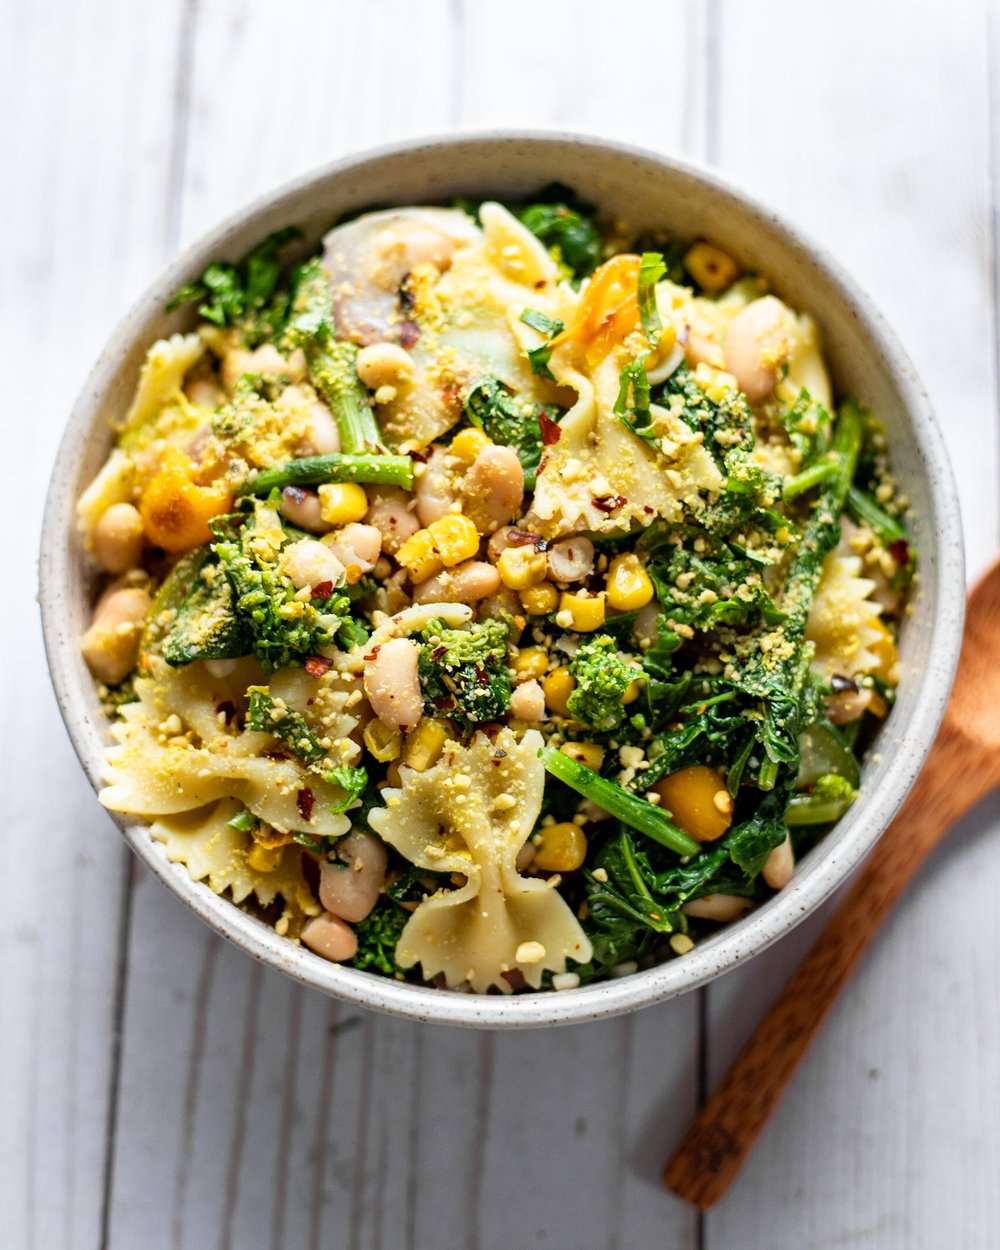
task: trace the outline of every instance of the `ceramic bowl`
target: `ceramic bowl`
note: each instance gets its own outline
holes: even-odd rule
[[[857,397],[882,418],[887,427],[894,470],[911,502],[921,563],[919,585],[901,640],[902,681],[897,702],[865,767],[861,796],[842,821],[798,865],[792,883],[752,914],[700,943],[692,952],[651,969],[573,990],[514,996],[476,996],[408,985],[324,961],[190,879],[184,867],[169,863],[143,824],[116,816],[123,835],[144,864],[203,920],[250,954],[312,987],[358,1005],[424,1021],[488,1027],[546,1026],[588,1020],[636,1009],[693,989],[752,957],[794,927],[840,885],[885,829],[915,778],[934,739],[951,684],[963,622],[964,574],[958,502],[942,439],[921,383],[892,332],[866,296],[823,251],[786,222],[707,169],[609,141],[566,135],[503,132],[429,139],[353,156],[304,177],[252,203],[185,251],[150,288],[118,327],[88,379],[68,422],[52,477],[44,521],[40,596],[47,654],[58,701],[77,754],[96,789],[108,731],[76,641],[86,624],[93,590],[75,529],[74,502],[109,453],[111,421],[126,410],[147,347],[156,339],[186,327],[190,313],[163,311],[170,295],[216,257],[237,258],[270,231],[292,222],[302,226],[311,245],[340,215],[370,206],[446,202],[455,195],[518,199],[558,180],[637,229],[662,228],[683,239],[705,235],[734,254],[746,268],[766,274],[777,293],[818,321],[838,393]]]

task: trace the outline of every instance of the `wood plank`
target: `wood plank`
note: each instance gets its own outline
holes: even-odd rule
[[[931,3],[811,7],[807,22],[799,4],[769,0],[753,8],[728,3],[722,13],[718,158],[725,170],[813,232],[870,290],[906,343],[942,420],[959,485],[972,570],[981,567],[997,548],[998,514],[988,117],[987,6],[977,2],[943,11]],[[996,1070],[986,1038],[1000,1016],[1000,957],[992,899],[1000,886],[1000,868],[988,844],[1000,831],[1000,804],[995,799],[964,825],[922,875],[841,1004],[730,1197],[706,1219],[708,1250],[811,1250],[826,1247],[991,1246],[999,1205],[1000,1133]],[[716,1080],[822,922],[816,917],[776,948],[713,986],[709,994],[710,1076]],[[780,73],[760,74],[761,64],[775,65],[775,31],[780,31]],[[961,930],[953,920],[961,896]]]
[[[50,4],[4,7],[2,35],[0,164],[9,176],[4,206],[6,245],[0,256],[0,334],[13,363],[5,372],[4,435],[7,508],[19,535],[6,551],[0,739],[3,743],[4,817],[0,831],[0,982],[4,989],[0,1015],[0,1201],[6,1246],[93,1248],[101,1236],[109,1091],[113,1072],[115,1007],[126,851],[111,822],[96,803],[65,736],[48,682],[34,604],[37,580],[35,543],[49,471],[66,414],[111,326],[163,261],[166,244],[164,161],[171,142],[172,92],[181,3],[170,0],[143,14],[125,0],[96,0],[85,7]]]

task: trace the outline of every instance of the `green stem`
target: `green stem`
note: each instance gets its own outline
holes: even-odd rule
[[[790,500],[822,484],[838,473],[840,464],[833,460],[824,459],[795,475],[785,480],[782,492],[784,500]]]
[[[380,432],[370,405],[367,391],[356,374],[357,348],[351,344],[340,342],[322,343],[315,341],[306,344],[305,349],[310,376],[317,390],[330,409],[337,425],[342,452],[349,454],[384,451]]]
[[[306,486],[335,482],[351,482],[401,486],[410,490],[413,482],[413,466],[411,458],[405,455],[332,453],[325,455],[302,458],[258,472],[246,480],[238,489],[239,495],[267,495],[274,489],[282,489],[288,486]]]
[[[785,824],[794,827],[832,823],[840,819],[857,797],[856,793],[834,797],[797,795],[793,796],[785,813]]]
[[[549,773],[627,825],[682,856],[695,855],[699,850],[699,844],[672,823],[667,813],[610,781],[599,776],[596,772],[554,748],[544,748],[542,755],[544,766]]]
[[[885,546],[897,541],[907,541],[908,537],[907,532],[900,522],[882,509],[871,495],[854,486],[847,493],[846,508],[853,520],[859,524],[866,523]]]

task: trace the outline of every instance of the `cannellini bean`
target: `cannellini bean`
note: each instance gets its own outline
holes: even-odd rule
[[[707,895],[684,904],[681,910],[690,916],[721,922],[728,922],[736,919],[750,910],[752,905],[749,899],[720,893]]]
[[[356,367],[359,378],[369,389],[375,391],[384,386],[396,386],[399,382],[412,379],[414,372],[414,362],[408,351],[397,344],[389,343],[377,343],[362,348],[358,353],[356,360]]]
[[[80,641],[81,651],[93,675],[108,685],[115,685],[124,679],[135,665],[144,622],[153,602],[145,588],[123,587],[109,591],[99,600],[90,626]]]
[[[639,610],[633,626],[633,635],[638,642],[648,639],[651,643],[657,637],[657,623],[662,611],[658,602],[655,598]]]
[[[220,373],[225,389],[231,393],[237,380],[244,375],[274,374],[291,377],[292,371],[288,360],[271,344],[264,344],[252,352],[241,349],[233,349],[226,354],[222,362]]]
[[[280,510],[283,515],[292,525],[309,532],[319,534],[326,533],[331,527],[322,518],[318,494],[314,490],[290,485],[282,491]]]
[[[388,727],[405,732],[417,725],[423,712],[423,700],[418,673],[419,647],[408,638],[393,638],[375,648],[366,655],[363,681],[366,696],[376,716]]]
[[[282,571],[290,578],[298,590],[328,582],[338,585],[343,582],[346,570],[343,564],[330,549],[321,542],[313,539],[304,539],[285,548],[280,559]]]
[[[448,454],[443,448],[436,446],[431,449],[429,457],[415,483],[416,511],[421,526],[426,526],[448,514],[456,498],[452,475],[448,467]]]
[[[310,405],[308,425],[302,454],[322,455],[340,452],[340,439],[337,424],[330,410],[324,402],[318,400]]]
[[[387,857],[383,843],[368,833],[354,830],[337,845],[338,862],[323,861],[320,869],[319,898],[325,909],[333,915],[354,923],[365,918],[375,906],[385,880]]]
[[[364,519],[365,523],[378,529],[382,537],[382,550],[394,555],[398,548],[421,527],[417,516],[410,508],[412,496],[398,487],[368,487],[369,509]]]
[[[594,563],[594,544],[584,536],[574,536],[555,543],[549,551],[547,559],[549,576],[555,581],[564,583],[582,580],[592,574]]]
[[[478,613],[480,619],[494,618],[500,619],[517,617],[523,613],[523,608],[516,592],[502,584],[497,590],[480,601]],[[511,621],[511,637],[516,631],[516,625]]]
[[[337,557],[340,562],[349,570],[351,566],[358,566],[363,573],[373,569],[380,556],[382,545],[382,535],[376,526],[356,522],[352,522],[334,531],[325,537],[323,542]]]
[[[490,444],[481,451],[464,476],[461,488],[465,506],[464,510],[482,534],[491,533],[507,523],[520,511],[524,493],[524,478],[522,466],[515,450],[507,446]]]
[[[214,408],[225,402],[225,393],[213,378],[205,377],[190,378],[184,385],[184,392],[189,400],[194,404],[205,407]]]
[[[524,721],[536,722],[543,718],[545,710],[545,703],[544,694],[541,686],[537,680],[531,679],[515,687],[511,696],[510,711],[515,718]]]
[[[826,711],[829,718],[834,724],[841,725],[847,724],[858,719],[868,708],[872,701],[874,692],[869,686],[853,691],[849,690],[827,698],[826,703]]]
[[[786,834],[784,842],[770,852],[763,866],[762,873],[765,881],[772,889],[781,890],[791,879],[794,871],[795,861],[790,834]]]
[[[788,310],[775,296],[766,296],[750,303],[733,318],[726,335],[725,346],[726,369],[734,375],[740,388],[751,402],[759,402],[773,390],[781,364],[786,360],[790,348],[788,328]]]
[[[414,590],[413,597],[415,603],[451,602],[470,603],[479,601],[495,593],[500,585],[500,575],[495,566],[484,562],[471,560],[445,571],[420,583]]]
[[[301,941],[315,953],[332,962],[343,962],[353,958],[357,950],[357,939],[353,929],[343,919],[326,912],[309,920],[303,927],[301,933]]]
[[[725,356],[715,329],[705,317],[696,316],[691,319],[688,327],[687,338],[684,346],[685,358],[689,366],[694,368],[703,363],[721,369],[725,364]]]
[[[143,523],[139,511],[130,503],[120,502],[112,505],[103,512],[94,529],[94,549],[96,558],[103,569],[111,574],[121,574],[138,565],[142,553]]]

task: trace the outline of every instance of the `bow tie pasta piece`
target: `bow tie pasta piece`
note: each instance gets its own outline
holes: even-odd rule
[[[515,868],[516,856],[536,825],[546,777],[539,755],[543,742],[538,731],[528,731],[519,743],[511,731],[503,728],[493,739],[478,732],[468,746],[450,743],[439,763],[423,772],[401,767],[402,788],[383,791],[385,806],[369,813],[370,827],[418,868],[464,876],[465,883],[453,889],[443,888],[419,904],[404,929],[395,952],[398,964],[405,969],[420,963],[425,980],[442,974],[449,988],[467,984],[478,993],[493,988],[509,993],[512,987],[503,974],[519,970],[530,987],[540,988],[544,971],[564,972],[568,958],[584,964],[592,956],[591,946],[576,917],[554,887],[542,880],[522,877]]]
[[[156,821],[150,831],[153,839],[165,844],[167,859],[184,864],[193,880],[206,882],[216,894],[229,891],[234,903],[240,903],[253,894],[262,905],[268,906],[279,896],[285,901],[288,920],[283,932],[289,933],[288,924],[319,914],[321,909],[303,875],[301,849],[294,845],[284,845],[278,865],[267,873],[255,869],[247,858],[255,842],[251,835],[232,828],[228,822],[241,811],[241,803],[226,798],[211,806]]]
[[[858,556],[846,556],[836,551],[826,557],[808,618],[806,639],[816,645],[811,669],[829,681],[835,674],[850,678],[878,668],[878,659],[871,649],[885,633],[877,626],[881,607],[869,597],[877,585],[874,581],[861,576],[862,561]]]

